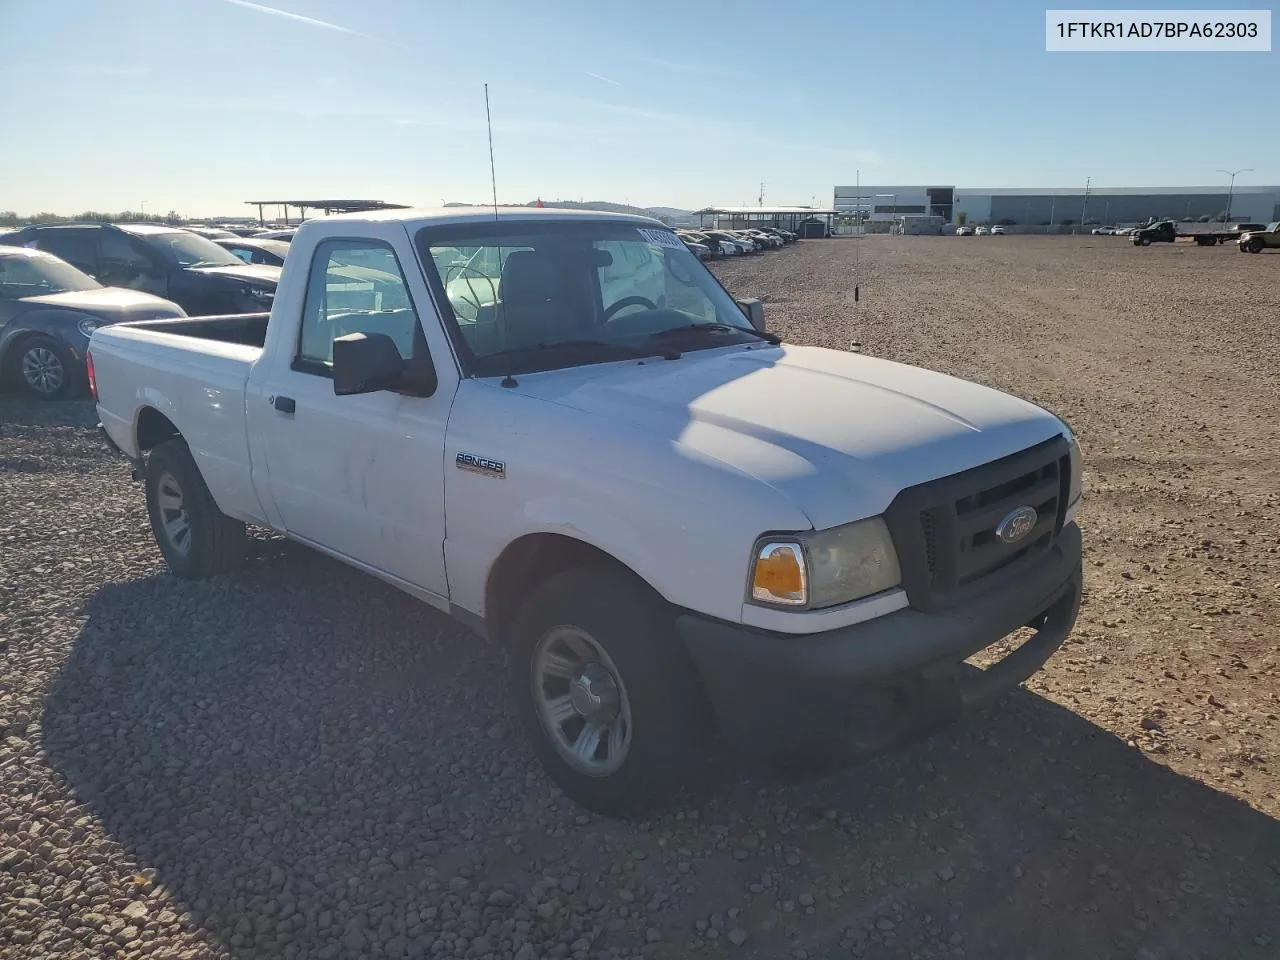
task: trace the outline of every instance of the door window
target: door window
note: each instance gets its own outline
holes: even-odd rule
[[[100,281],[106,285],[148,290],[155,286],[155,267],[151,260],[136,246],[129,236],[109,230],[100,231],[99,261],[100,265]]]
[[[36,245],[38,249],[49,252],[85,272],[96,277],[99,271],[95,239],[96,230],[75,228],[52,228],[38,231],[36,238]]]
[[[321,243],[313,256],[294,369],[326,375],[332,367],[332,343],[335,338],[356,332],[385,334],[391,337],[404,358],[412,357],[419,322],[399,261],[390,247],[374,241],[335,239]]]

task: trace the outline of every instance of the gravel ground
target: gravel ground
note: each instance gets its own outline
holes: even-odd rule
[[[140,490],[94,436],[91,406],[0,400],[0,956],[90,958],[701,957],[1272,958],[1280,955],[1280,677],[1279,364],[1274,353],[1280,258],[1190,247],[1134,248],[1115,237],[820,240],[715,268],[735,294],[763,296],[775,328],[793,339],[923,364],[1028,396],[1070,419],[1087,456],[1087,602],[1074,638],[1026,688],[932,739],[815,783],[757,781],[732,771],[661,818],[635,825],[605,821],[569,805],[542,776],[506,714],[501,658],[440,616],[378,582],[275,538],[260,538],[245,573],[195,585],[167,577],[147,528]]]

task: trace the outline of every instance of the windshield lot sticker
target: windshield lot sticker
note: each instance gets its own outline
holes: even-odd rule
[[[683,243],[680,238],[670,231],[638,228],[638,232],[647,243],[668,248],[679,249],[683,247]]]

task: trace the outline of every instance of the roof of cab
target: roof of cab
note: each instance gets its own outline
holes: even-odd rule
[[[393,221],[404,222],[409,228],[452,223],[469,223],[497,220],[525,221],[574,219],[585,220],[626,222],[666,228],[662,222],[652,218],[629,214],[595,210],[519,207],[497,207],[470,206],[462,207],[397,209],[338,214],[305,222],[310,223],[334,220],[384,222]]]

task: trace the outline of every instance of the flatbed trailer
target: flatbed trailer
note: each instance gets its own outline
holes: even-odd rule
[[[1176,224],[1170,220],[1164,220],[1134,230],[1131,235],[1131,242],[1135,245],[1143,246],[1164,242],[1171,243],[1181,239],[1189,239],[1201,246],[1212,246],[1238,240],[1242,234],[1237,230],[1218,231],[1214,230],[1196,231],[1185,233],[1179,231]]]

